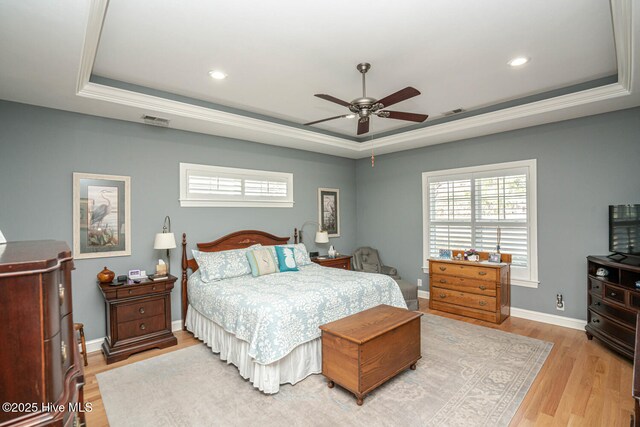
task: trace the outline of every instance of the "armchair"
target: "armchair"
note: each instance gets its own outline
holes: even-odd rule
[[[357,271],[384,274],[389,276],[395,280],[399,287],[408,306],[409,310],[418,310],[417,284],[413,284],[400,278],[396,268],[383,265],[381,261],[377,250],[370,247],[361,247],[356,250],[353,255],[353,269]]]

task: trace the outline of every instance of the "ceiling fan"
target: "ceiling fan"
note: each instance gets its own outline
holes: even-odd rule
[[[362,87],[363,93],[362,97],[347,102],[326,94],[315,94],[314,96],[349,108],[352,113],[337,116],[307,123],[304,125],[311,125],[340,118],[350,118],[357,115],[358,119],[357,132],[357,136],[369,132],[370,118],[373,115],[383,118],[389,118],[393,119],[417,122],[424,122],[428,117],[428,115],[413,113],[383,110],[387,107],[418,95],[421,95],[419,91],[412,87],[407,87],[388,96],[379,100],[366,96],[366,74],[372,66],[368,63],[361,63],[356,66],[358,71],[362,74]]]

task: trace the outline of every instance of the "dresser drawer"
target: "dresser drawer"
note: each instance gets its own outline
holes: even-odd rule
[[[133,320],[142,319],[165,313],[165,301],[163,297],[158,299],[144,299],[137,302],[120,305],[116,308],[117,319],[119,323],[126,322]]]
[[[589,326],[594,329],[609,336],[614,338],[630,347],[635,346],[635,332],[631,329],[619,325],[613,322],[591,310],[589,310],[589,318],[590,316]]]
[[[590,277],[589,276],[588,283],[588,288],[593,294],[597,294],[601,296],[604,288],[604,283],[601,281],[597,279]]]
[[[127,285],[123,288],[118,290],[116,294],[117,298],[123,298],[149,294],[150,293],[157,292],[159,293],[165,290],[165,283],[153,283],[155,284],[143,285]]]
[[[487,296],[479,295],[471,293],[455,291],[437,287],[432,287],[430,297],[437,301],[441,301],[462,306],[475,308],[481,310],[492,311],[496,311],[496,298]]]
[[[608,284],[604,284],[604,288],[603,295],[605,301],[610,302],[616,303],[624,305],[626,301],[626,292],[625,290]]]
[[[432,262],[432,273],[448,275],[452,275],[460,277],[471,278],[486,281],[491,281],[496,282],[499,278],[499,271],[494,268],[475,265],[463,264],[465,265],[457,264],[453,264],[437,262]]]
[[[142,319],[138,319],[126,322],[119,323],[117,327],[119,340],[142,336],[148,334],[162,330],[167,328],[165,315],[161,314],[156,316]]]
[[[469,292],[483,295],[492,296],[496,295],[496,282],[489,282],[481,280],[435,274],[431,275],[430,282],[433,286],[465,292]]]
[[[595,313],[620,322],[633,328],[635,327],[637,313],[632,311],[627,310],[620,307],[615,304],[609,304],[603,301],[601,298],[591,295],[591,302],[588,308]]]

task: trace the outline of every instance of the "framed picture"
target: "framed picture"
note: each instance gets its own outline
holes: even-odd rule
[[[489,262],[498,263],[502,262],[501,261],[501,254],[499,253],[490,253],[489,256]]]
[[[329,237],[340,237],[339,196],[339,189],[319,188],[318,190],[319,204],[319,222],[322,229],[327,231]]]
[[[74,258],[79,259],[124,256],[131,255],[130,185],[130,177],[81,173],[73,173],[73,236]]]
[[[439,258],[442,259],[452,259],[452,250],[448,249],[439,249]]]

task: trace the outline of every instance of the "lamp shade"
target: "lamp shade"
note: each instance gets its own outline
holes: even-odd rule
[[[176,248],[176,243],[174,233],[157,233],[155,237],[154,245],[154,249],[169,249]]]
[[[315,239],[315,243],[327,243],[329,242],[328,233],[327,231],[317,231],[316,234]]]

